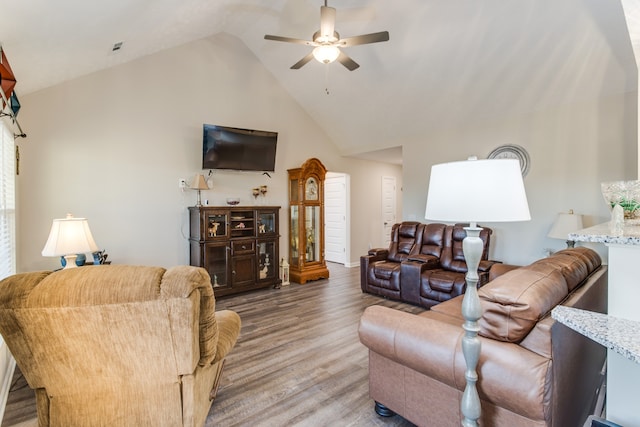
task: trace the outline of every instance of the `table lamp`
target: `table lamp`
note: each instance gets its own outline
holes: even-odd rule
[[[476,386],[478,378],[476,369],[480,353],[480,340],[477,335],[479,330],[478,321],[483,314],[477,290],[479,277],[477,272],[483,249],[483,243],[479,236],[481,229],[476,222],[507,222],[531,220],[519,162],[515,159],[500,159],[478,160],[474,157],[466,161],[439,164],[432,166],[425,213],[425,219],[458,223],[470,223],[465,228],[467,235],[463,241],[463,251],[467,266],[466,280],[467,285],[462,304],[462,314],[465,320],[463,327],[465,334],[462,339],[462,349],[466,364],[465,378],[466,384],[461,403],[461,410],[463,417],[462,426],[477,426],[481,413],[480,401]]]
[[[575,241],[569,239],[567,235],[583,228],[582,215],[574,214],[573,210],[569,210],[569,213],[559,213],[556,218],[547,236],[551,238],[565,240],[568,248],[573,248],[575,245]]]
[[[87,219],[83,218],[76,218],[68,213],[65,219],[54,219],[52,225],[48,239],[42,251],[42,256],[63,256],[66,262],[64,269],[77,267],[76,262],[77,254],[94,252],[98,250],[97,246],[90,231]]]
[[[201,200],[201,190],[208,190],[209,188],[207,184],[206,180],[202,174],[197,174],[191,183],[190,188],[196,190],[197,190],[197,200],[196,207],[202,207]]]

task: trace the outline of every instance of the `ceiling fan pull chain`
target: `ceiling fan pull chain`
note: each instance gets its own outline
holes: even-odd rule
[[[330,93],[328,87],[329,86],[328,83],[329,77],[328,79],[329,69],[329,64],[325,64],[325,89],[326,95],[329,95]]]

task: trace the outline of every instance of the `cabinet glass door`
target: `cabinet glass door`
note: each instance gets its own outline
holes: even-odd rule
[[[204,263],[210,276],[212,285],[214,289],[222,287],[229,287],[227,270],[228,254],[228,246],[225,244],[205,244]]]
[[[290,264],[294,266],[298,266],[299,254],[299,250],[298,246],[299,240],[299,228],[298,205],[294,206],[291,206],[291,210],[290,215],[291,215],[290,232],[290,238],[291,242],[290,247]]]
[[[226,238],[227,236],[227,215],[223,213],[211,213],[206,216],[206,227],[207,225],[206,234],[206,239],[212,239],[217,237]]]
[[[258,232],[258,236],[263,235],[276,233],[276,216],[275,212],[259,212],[257,222]]]
[[[320,261],[320,247],[319,243],[320,221],[320,206],[305,206],[305,225],[306,239],[305,258],[306,262],[311,262]]]
[[[276,259],[275,242],[271,241],[259,241],[257,246],[258,262],[258,280],[272,280],[277,278],[278,268],[278,260]]]

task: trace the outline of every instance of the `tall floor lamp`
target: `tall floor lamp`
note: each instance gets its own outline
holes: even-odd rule
[[[466,427],[477,426],[481,413],[480,401],[476,385],[478,378],[476,370],[479,359],[481,343],[478,337],[479,326],[478,321],[483,314],[477,290],[477,285],[479,278],[477,271],[482,254],[483,244],[479,236],[481,229],[476,222],[506,222],[531,220],[519,162],[515,159],[502,159],[480,160],[472,158],[466,161],[439,164],[432,166],[425,213],[425,219],[459,223],[470,223],[465,229],[468,234],[463,241],[463,251],[467,266],[466,280],[467,286],[462,305],[462,314],[465,320],[463,327],[465,333],[462,339],[462,349],[466,364],[466,386],[461,400],[462,426]]]

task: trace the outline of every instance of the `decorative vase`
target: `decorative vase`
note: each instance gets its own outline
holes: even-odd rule
[[[609,208],[613,209],[614,206],[619,205],[623,210],[625,220],[637,218],[640,214],[640,181],[636,180],[629,181],[619,181],[605,182],[601,183],[601,190],[604,198]]]
[[[86,262],[86,255],[84,254],[77,254],[77,257],[75,262],[78,267],[83,266]],[[61,264],[63,268],[66,266],[66,260],[63,255],[62,257],[61,255]]]

